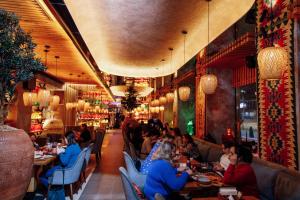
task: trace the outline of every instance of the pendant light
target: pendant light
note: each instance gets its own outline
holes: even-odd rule
[[[159,105],[164,105],[168,102],[167,101],[166,97],[163,96],[159,98]]]
[[[172,103],[174,100],[174,93],[172,92],[166,94],[167,101],[168,103]]]
[[[52,98],[51,106],[54,111],[57,110],[60,100],[60,97],[58,95],[54,95]],[[58,78],[58,76],[57,72],[58,68],[57,63],[59,58],[60,58],[59,56],[55,56],[56,64],[56,78]]]
[[[37,100],[37,93],[29,92],[24,92],[23,95],[23,100],[24,106],[32,106]]]
[[[174,92],[170,92],[166,94],[167,102],[169,103],[173,103],[175,97]],[[169,48],[170,52],[170,69],[172,69],[172,54],[173,48]],[[171,80],[172,83],[170,84],[172,84],[171,87],[173,90],[173,83]]]
[[[205,74],[207,75],[203,75],[200,80],[200,87],[201,87],[203,92],[206,94],[211,94],[215,93],[216,88],[218,83],[217,78],[215,75],[211,74]]]
[[[159,109],[159,111],[164,111],[164,106],[160,106]]]
[[[179,87],[178,91],[180,100],[183,101],[188,101],[190,94],[190,87],[186,86],[182,86],[180,87]],[[184,36],[184,54],[183,52],[184,58],[184,62],[183,66],[185,63],[185,44],[187,31],[183,30],[182,33]]]
[[[289,60],[288,54],[284,47],[280,47],[279,45],[274,45],[274,34],[272,31],[271,36],[271,45],[275,46],[267,47],[259,51],[257,58],[260,78],[264,80],[274,80],[282,78],[282,76],[288,65],[288,58]],[[273,18],[273,4],[272,6],[273,0],[271,0],[271,11],[270,15],[271,25],[271,29],[269,30],[273,31],[272,27],[273,27],[274,23]]]
[[[201,87],[203,92],[208,95],[209,94],[213,94],[215,91],[217,87],[218,82],[217,77],[213,74],[208,74],[201,76],[200,83],[200,87]],[[208,37],[207,54],[207,56],[209,52],[210,34],[210,30],[209,32],[210,26],[209,28],[210,21],[210,17],[209,2],[212,0],[207,0],[208,4]]]

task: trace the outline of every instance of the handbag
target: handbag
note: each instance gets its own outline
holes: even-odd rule
[[[64,167],[63,170],[63,185],[51,185],[49,190],[48,193],[47,200],[65,200],[64,182]]]

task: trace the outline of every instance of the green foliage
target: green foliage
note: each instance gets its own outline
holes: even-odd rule
[[[126,93],[124,98],[122,99],[121,103],[126,110],[131,111],[138,106],[137,103],[137,91],[135,90],[133,85],[132,85],[130,86],[129,86]]]
[[[35,72],[40,71],[44,71],[45,67],[38,58],[35,58],[34,50],[36,45],[32,40],[31,36],[22,29],[19,24],[19,20],[17,16],[13,13],[0,9],[0,84],[0,104],[6,104],[10,101],[14,94],[16,86],[19,82],[29,80],[33,77]]]

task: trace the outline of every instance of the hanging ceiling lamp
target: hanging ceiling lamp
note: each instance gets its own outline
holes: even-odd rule
[[[179,97],[181,101],[187,101],[189,99],[190,91],[190,87],[186,86],[182,86],[178,89],[179,95]],[[183,30],[182,33],[184,36],[184,61],[183,66],[185,63],[185,43],[187,31]]]
[[[289,60],[288,54],[285,48],[281,47],[278,45],[274,45],[274,46],[263,48],[258,54],[257,59],[258,63],[259,73],[261,79],[270,80],[278,79],[282,78],[282,76],[288,65],[288,58]],[[270,27],[273,32],[272,28],[274,24],[273,17],[273,11],[272,6],[273,0],[271,0],[270,3],[270,7],[271,11],[270,16],[271,23]],[[274,42],[274,33],[271,33],[271,43],[273,46]]]
[[[68,102],[67,104],[66,102],[66,110],[70,110],[73,109],[73,103]]]
[[[159,105],[158,107],[157,105],[155,108],[155,113],[159,113],[160,109]]]
[[[174,100],[174,93],[172,92],[166,94],[167,101],[168,103],[172,103]]]
[[[167,101],[166,97],[163,96],[159,98],[159,105],[164,105],[168,102]]]
[[[90,103],[86,102],[84,105],[84,112],[87,112],[90,108]]]
[[[159,111],[164,111],[164,106],[160,106],[159,109]]]
[[[181,101],[188,101],[190,94],[190,87],[184,86],[183,86],[178,89],[179,97]]]
[[[213,94],[215,91],[217,87],[218,81],[217,82],[217,77],[215,75],[211,74],[205,74],[207,75],[203,75],[200,80],[200,85],[202,89],[202,91],[206,94]]]
[[[211,74],[207,74],[202,76],[201,77],[200,81],[200,85],[202,89],[202,91],[206,94],[213,94],[215,92],[218,82],[217,77],[215,75]],[[208,1],[208,38],[207,55],[209,52],[209,47],[210,37],[209,26],[210,20],[209,4],[210,0],[206,0]]]
[[[153,102],[153,106],[155,107],[159,106],[159,100],[157,99],[156,98]]]
[[[40,106],[45,107],[49,104],[50,100],[50,91],[45,89],[40,89],[38,92],[37,99],[40,105]]]
[[[85,101],[80,99],[81,100],[78,100],[77,104],[77,108],[79,111],[83,111],[84,109]]]
[[[37,100],[37,93],[29,92],[24,92],[23,95],[23,100],[24,106],[32,106]]]

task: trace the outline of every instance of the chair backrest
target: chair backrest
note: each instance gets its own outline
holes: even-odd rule
[[[68,168],[61,169],[55,170],[55,171],[52,177],[49,177],[49,183],[53,185],[62,185],[63,183],[63,169],[64,171],[64,184],[70,184],[74,183],[79,180],[80,175],[83,165],[84,162],[87,149],[86,147],[85,149],[81,151],[75,163],[72,167]]]
[[[141,173],[137,170],[134,162],[130,156],[130,155],[123,151],[125,161],[128,174],[131,180],[137,185],[141,188],[143,188],[145,183],[146,177],[147,176]]]
[[[90,158],[91,153],[94,143],[91,143],[87,148],[85,156],[85,160],[87,166],[88,165]]]
[[[102,149],[101,148],[105,134],[105,131],[101,130],[97,130],[95,133],[95,141],[92,151],[94,153],[98,152]]]
[[[124,167],[120,167],[119,169],[121,176],[121,178],[126,199],[127,200],[138,200],[140,199],[137,194],[131,182],[127,172],[125,168]]]
[[[133,144],[134,143],[129,142],[130,155],[133,160],[138,160],[139,157],[135,148]]]

